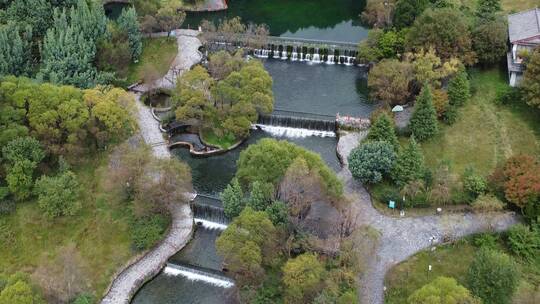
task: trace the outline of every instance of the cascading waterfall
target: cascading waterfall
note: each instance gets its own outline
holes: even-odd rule
[[[186,278],[191,281],[200,281],[216,286],[226,288],[230,288],[234,286],[234,281],[229,278],[225,276],[214,273],[208,270],[203,270],[192,267],[188,267],[181,265],[167,263],[167,264],[163,271],[164,274],[174,276],[182,276]]]
[[[276,115],[259,115],[259,118],[255,127],[258,128],[275,136],[282,137],[306,137],[310,136],[331,137],[335,137],[336,123],[334,120],[323,120],[301,117],[296,117]]]
[[[210,205],[198,203],[193,203],[192,207],[195,219],[202,219],[208,222],[212,222],[217,224],[221,224],[226,226],[229,222],[228,218],[225,216],[223,208],[218,207]]]
[[[342,64],[340,65],[351,66],[356,65],[356,52],[346,50],[342,53],[336,50],[320,49],[316,48],[309,49],[304,47],[276,46],[272,45],[267,48],[253,49],[253,55],[258,58],[272,58],[284,60],[299,61],[304,61],[310,63]]]

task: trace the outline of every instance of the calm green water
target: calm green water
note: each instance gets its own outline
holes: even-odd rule
[[[361,25],[359,15],[365,7],[365,0],[243,0],[228,0],[228,10],[220,12],[189,13],[184,23],[184,27],[196,28],[204,18],[216,22],[221,19],[239,16],[244,22],[265,23],[270,27],[271,34],[277,36],[336,41],[357,42],[367,37],[367,29]]]
[[[351,66],[320,64],[311,64],[304,62],[292,62],[287,60],[273,59],[266,59],[263,63],[273,79],[273,91],[275,99],[274,106],[278,115],[281,110],[296,112],[306,112],[323,115],[334,116],[338,113],[342,115],[348,115],[358,117],[368,117],[373,110],[375,106],[367,101],[367,74],[363,69]]]

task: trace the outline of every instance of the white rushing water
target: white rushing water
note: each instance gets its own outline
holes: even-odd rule
[[[279,137],[302,138],[311,136],[328,137],[334,137],[336,136],[335,132],[330,131],[310,130],[311,129],[296,128],[277,126],[256,124],[255,127],[259,128],[264,131],[271,134],[272,136]]]
[[[185,267],[177,265],[167,265],[163,271],[164,274],[174,276],[182,276],[186,278],[191,281],[199,281],[207,283],[216,286],[225,288],[229,288],[234,286],[234,282],[226,278],[221,278],[216,275],[203,272],[198,270]]]
[[[194,218],[195,223],[200,224],[205,228],[211,230],[217,229],[220,230],[225,230],[227,227],[227,225],[214,222],[199,218]]]

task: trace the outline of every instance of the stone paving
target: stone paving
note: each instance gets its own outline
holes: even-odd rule
[[[360,280],[360,303],[379,304],[384,304],[384,279],[387,271],[393,266],[400,262],[404,261],[417,252],[441,243],[446,239],[455,239],[479,232],[490,231],[503,231],[518,222],[519,218],[512,213],[472,214],[462,214],[437,215],[414,218],[393,218],[382,215],[372,206],[371,197],[364,187],[358,182],[354,180],[346,165],[339,174],[345,186],[345,192],[352,201],[351,210],[355,216],[357,226],[368,225],[378,230],[381,235],[376,253],[367,261],[366,270]],[[340,137],[338,145],[338,153],[342,159],[346,159],[351,151],[366,134],[365,132],[361,134],[353,133]]]
[[[184,247],[190,239],[193,226],[193,216],[189,205],[171,203],[168,207],[172,219],[172,223],[168,233],[163,241],[136,261],[124,268],[113,281],[109,289],[100,303],[104,304],[129,304],[132,297],[143,284],[158,274],[169,258]],[[191,66],[199,62],[202,56],[198,50],[201,42],[195,37],[198,32],[187,30],[177,30],[178,54],[169,71],[159,82],[160,87],[172,88],[178,76],[185,71],[189,70]],[[151,146],[154,156],[158,158],[167,158],[171,156],[159,127],[159,122],[154,119],[150,109],[141,103],[139,94],[135,94],[136,101],[137,117],[140,132],[146,143]],[[141,91],[145,90],[143,85]]]

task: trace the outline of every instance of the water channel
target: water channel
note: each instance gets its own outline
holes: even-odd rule
[[[264,137],[289,141],[320,154],[329,167],[338,171],[340,166],[336,153],[337,138],[333,132],[298,129],[313,126],[302,123],[302,119],[316,119],[322,117],[331,121],[336,114],[367,117],[375,107],[367,102],[366,73],[360,68],[352,66],[317,64],[276,59],[265,59],[264,65],[273,78],[273,90],[275,99],[273,115],[293,116],[299,118],[292,125],[282,126],[280,120],[253,130],[250,137],[236,149],[225,154],[206,158],[195,158],[184,148],[173,149],[172,153],[191,167],[194,187],[199,195],[193,204],[196,226],[193,238],[185,248],[169,259],[169,263],[161,273],[142,287],[133,299],[132,304],[167,304],[171,303],[208,304],[237,303],[236,292],[233,283],[222,270],[222,260],[216,252],[214,242],[229,221],[223,215],[221,202],[217,198],[235,174],[237,161],[241,152]],[[320,0],[271,0],[228,0],[229,10],[215,13],[189,13],[183,26],[195,27],[202,19],[218,20],[225,17],[240,16],[245,21],[269,24],[272,35],[353,42],[366,38],[366,30],[358,24],[358,15],[365,5],[365,1],[345,0],[328,1]]]

